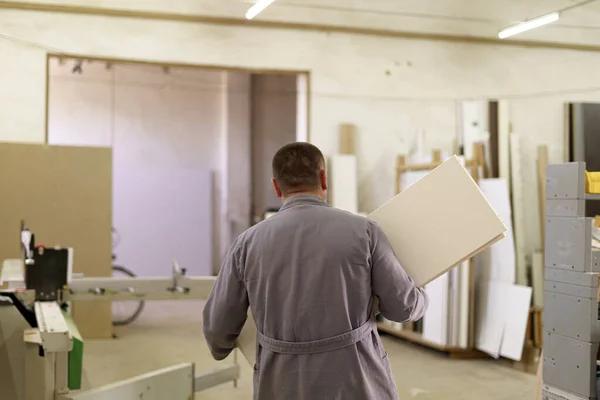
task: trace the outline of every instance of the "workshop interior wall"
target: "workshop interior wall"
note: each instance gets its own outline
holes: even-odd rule
[[[91,277],[111,276],[111,195],[112,191],[111,150],[106,148],[48,146],[44,145],[0,143],[0,196],[2,200],[0,210],[0,260],[20,257],[20,220],[24,219],[36,237],[36,243],[51,246],[74,247],[73,271]],[[79,329],[84,338],[110,338],[112,334],[111,305],[106,302],[84,302],[73,304],[73,315]]]
[[[394,193],[395,155],[409,151],[413,144],[415,130],[426,131],[426,151],[435,148],[451,152],[457,132],[456,102],[465,99],[504,99],[510,102],[512,130],[523,135],[522,148],[524,198],[526,204],[537,204],[535,162],[537,144],[548,144],[550,163],[562,161],[564,136],[564,101],[600,101],[600,76],[588,72],[600,68],[600,53],[546,48],[489,45],[296,30],[96,16],[0,9],[0,24],[3,34],[19,40],[0,41],[0,87],[5,88],[0,103],[0,140],[41,143],[45,138],[46,56],[51,51],[84,55],[142,60],[163,63],[181,63],[243,68],[297,70],[310,71],[310,141],[320,147],[326,156],[337,153],[339,123],[350,122],[357,126],[359,209],[368,213],[390,198]],[[526,246],[532,248],[539,242],[538,213],[527,213]],[[153,0],[153,9],[174,10],[171,2]],[[113,3],[127,8],[147,7],[124,1]],[[178,2],[178,6],[192,7],[190,2]]]

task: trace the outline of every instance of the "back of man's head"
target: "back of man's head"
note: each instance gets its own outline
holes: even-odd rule
[[[272,164],[273,177],[275,180],[284,197],[290,194],[301,192],[305,192],[318,191],[322,189],[321,182],[321,174],[325,169],[325,163],[324,158],[320,150],[315,146],[311,144],[303,142],[295,142],[287,145],[278,150],[273,159]]]

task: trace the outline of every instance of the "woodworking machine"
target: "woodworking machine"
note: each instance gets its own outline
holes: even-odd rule
[[[0,288],[3,281],[9,283],[9,289],[0,289],[0,395],[3,400],[163,400],[188,400],[193,398],[195,392],[231,381],[236,386],[240,373],[236,348],[233,364],[196,376],[193,362],[177,365],[91,390],[82,391],[82,370],[83,342],[72,319],[67,310],[71,301],[98,301],[207,299],[216,277],[187,277],[183,269],[174,261],[171,276],[144,278],[74,278],[72,272],[73,249],[33,247],[33,235],[22,226],[21,239],[23,245],[22,260],[5,260],[0,271]]]

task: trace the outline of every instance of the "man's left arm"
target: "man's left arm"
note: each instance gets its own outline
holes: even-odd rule
[[[224,360],[234,348],[238,337],[246,321],[249,304],[248,296],[243,279],[240,275],[240,247],[237,240],[228,251],[222,264],[221,269],[203,311],[203,331],[209,348],[215,360]]]

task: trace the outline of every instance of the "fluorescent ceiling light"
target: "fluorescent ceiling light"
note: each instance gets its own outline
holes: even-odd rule
[[[258,0],[247,12],[245,16],[248,21],[252,19],[274,2],[276,0]]]
[[[558,21],[560,16],[558,12],[554,12],[549,14],[532,19],[516,25],[512,26],[501,31],[498,35],[499,38],[502,39],[525,32],[526,31],[540,27],[544,25],[552,23]]]

